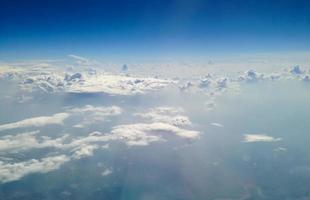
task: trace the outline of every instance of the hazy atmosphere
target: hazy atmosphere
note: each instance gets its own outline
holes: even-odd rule
[[[310,130],[310,3],[306,1],[251,1],[173,0],[161,1],[59,0],[0,0],[0,200],[221,200],[310,200],[310,151],[308,147]]]

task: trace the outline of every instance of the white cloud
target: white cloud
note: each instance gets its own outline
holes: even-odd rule
[[[90,105],[85,105],[87,106],[81,107],[76,108],[68,109],[68,112],[75,113],[79,113],[83,114],[87,113],[91,113],[91,114],[95,113],[99,115],[106,116],[116,115],[121,114],[122,111],[120,107],[115,106],[107,107],[98,106],[98,107]]]
[[[64,151],[69,150],[74,153],[72,158],[79,159],[86,156],[91,156],[94,149],[96,149],[99,147],[94,143],[106,143],[102,148],[108,148],[108,141],[119,139],[111,134],[104,134],[97,132],[92,133],[87,136],[73,139],[70,141],[68,141],[69,136],[67,135],[53,139],[49,137],[45,136],[37,136],[38,131],[33,132],[21,133],[22,134],[4,136],[0,138],[0,151],[3,153],[15,153],[32,149],[46,148],[50,147],[54,148],[58,151]]]
[[[212,82],[212,76],[209,74],[203,78],[200,79],[199,86],[201,88],[207,88],[211,86]]]
[[[85,157],[92,156],[95,149],[99,148],[99,144],[98,146],[97,143],[103,143],[108,144],[109,141],[119,139],[111,134],[104,134],[97,132],[92,133],[85,137],[74,139],[66,143],[67,135],[57,138],[53,139],[46,136],[37,137],[36,134],[38,131],[32,132],[15,135],[10,135],[4,136],[0,138],[0,151],[3,153],[14,153],[26,150],[37,148],[44,148],[51,147],[55,148],[54,154],[59,152],[68,151],[72,152],[71,156],[64,155],[49,157],[44,158],[40,160],[34,159],[22,162],[16,162],[12,159],[1,158],[0,165],[0,182],[4,183],[6,182],[18,180],[23,177],[29,174],[34,173],[45,173],[54,170],[58,169],[62,164],[71,160],[72,159],[80,159]]]
[[[51,116],[43,116],[30,118],[22,120],[17,122],[0,125],[0,131],[19,128],[36,127],[40,127],[48,125],[62,125],[64,120],[69,117],[69,114],[67,113],[58,113]]]
[[[216,87],[220,89],[226,88],[228,84],[228,79],[225,77],[220,78],[216,79]]]
[[[85,75],[84,77],[85,81],[82,83],[66,85],[65,90],[66,92],[79,93],[104,93],[112,95],[129,95],[147,92],[147,91],[158,90],[174,82],[173,81],[153,78],[138,78],[126,76],[117,75],[101,74],[89,76]]]
[[[248,143],[255,142],[274,142],[282,140],[281,138],[275,138],[270,136],[259,134],[246,134],[244,135],[244,139],[243,141]]]
[[[194,85],[192,82],[189,81],[184,84],[180,86],[179,87],[180,90],[182,91],[186,91],[195,86]]]
[[[71,141],[71,142],[64,145],[64,148],[73,148],[80,147],[86,144],[96,143],[101,142],[109,142],[109,141],[117,139],[116,137],[111,135],[112,134],[106,134],[98,132],[92,132],[94,133],[90,133],[88,136],[84,137],[77,138]]]
[[[0,182],[4,183],[7,182],[18,180],[23,177],[29,174],[36,173],[46,173],[57,169],[63,164],[69,161],[71,159],[70,158],[64,155],[60,155],[56,156],[43,158],[39,160],[35,159],[32,159],[27,161],[15,163],[5,163],[1,161],[0,162]]]
[[[8,69],[3,70],[1,77],[8,77],[9,79],[13,79],[18,82],[21,89],[27,92],[42,91],[48,93],[62,92],[75,93],[105,93],[111,95],[129,95],[140,94],[151,91],[160,89],[176,82],[176,81],[154,78],[140,77],[132,77],[128,75],[112,74],[105,73],[101,71],[95,71],[89,68],[87,72],[83,69],[79,71],[73,69],[71,76],[63,69],[54,67],[49,67],[37,66],[34,68],[19,68],[10,70]],[[87,59],[74,55],[70,55],[70,57],[75,58],[82,65],[88,65]]]
[[[184,112],[182,108],[166,107],[157,107],[149,110],[149,112],[141,113],[137,113],[134,115],[147,119],[151,120],[151,122],[162,122],[171,124],[177,126],[186,126],[191,125],[191,122],[187,116],[182,115],[180,114]]]
[[[195,139],[199,137],[199,132],[185,129],[180,127],[190,126],[191,122],[187,116],[181,115],[185,111],[181,108],[171,107],[157,107],[155,108],[151,108],[148,112],[142,113],[137,113],[134,115],[147,119],[151,123],[141,123],[117,126],[112,130],[112,134],[117,135],[121,139],[128,145],[147,145],[152,142],[160,141],[164,141],[163,135],[170,134],[185,138],[191,139]]]
[[[73,149],[74,155],[73,153],[73,158],[76,159],[80,159],[86,157],[93,156],[93,151],[99,147],[96,145],[87,145],[83,144],[83,145],[76,147],[78,148]]]
[[[0,151],[3,152],[18,152],[22,150],[27,150],[35,148],[46,148],[48,147],[61,148],[63,145],[64,140],[67,138],[67,134],[62,137],[54,139],[51,138],[46,136],[42,136],[38,139],[36,136],[39,131],[32,131],[34,132],[20,133],[22,134],[12,135],[7,135],[0,138]]]
[[[105,121],[107,117],[116,116],[121,114],[122,113],[122,109],[121,108],[116,106],[106,107],[99,106],[97,107],[90,105],[86,105],[86,106],[78,108],[75,108],[69,109],[66,111],[74,115],[79,115],[83,117],[83,118],[84,119],[73,127],[79,128],[83,128],[95,123],[101,122]]]
[[[210,123],[210,125],[222,128],[223,127],[224,127],[222,124],[218,123]]]
[[[30,118],[15,122],[0,125],[0,131],[1,131],[20,128],[37,127],[41,127],[49,125],[63,125],[64,120],[73,115],[81,115],[84,117],[83,121],[79,123],[76,127],[84,127],[89,125],[93,123],[100,122],[104,121],[107,117],[111,116],[115,116],[121,114],[122,110],[122,109],[116,106],[106,107],[96,107],[89,105],[84,106],[86,107],[68,109],[67,112],[59,113],[49,116],[43,116]]]
[[[260,80],[262,80],[264,77],[264,75],[259,73],[252,69],[249,70],[245,72],[244,71],[244,75],[242,75],[239,77],[239,81],[254,82]]]
[[[104,170],[101,174],[103,176],[107,176],[113,173],[112,169],[108,169]]]
[[[175,135],[183,138],[192,139],[197,139],[199,136],[199,132],[197,131],[183,129],[170,124],[158,122],[158,123],[145,124],[143,123],[123,125],[115,126],[111,132],[111,133],[116,136],[120,139],[124,141],[127,145],[147,145],[150,143],[159,141],[163,141],[162,135],[163,136],[169,134]]]

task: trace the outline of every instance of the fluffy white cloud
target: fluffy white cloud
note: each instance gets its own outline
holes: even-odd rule
[[[106,143],[112,140],[116,140],[118,138],[110,134],[108,134],[97,132],[92,132],[94,133],[90,133],[88,136],[82,137],[77,138],[72,140],[71,142],[64,145],[63,148],[67,149],[71,149],[81,147],[85,145],[96,143]]]
[[[224,77],[217,77],[219,78],[214,77],[209,74],[208,75],[200,79],[198,86],[201,88],[206,88],[221,89],[226,88],[228,85],[228,78]]]
[[[73,158],[76,159],[80,159],[86,157],[92,156],[93,155],[93,151],[99,147],[96,145],[87,145],[83,144],[82,146],[78,146],[77,148],[73,149],[74,155],[73,153]]]
[[[56,156],[43,158],[39,160],[35,159],[32,159],[27,161],[15,163],[5,163],[1,161],[0,162],[0,182],[4,183],[6,182],[18,180],[23,177],[29,174],[36,173],[46,173],[57,169],[63,164],[69,161],[71,159],[70,158],[64,155],[60,155]]]
[[[50,147],[54,148],[58,151],[64,151],[68,150],[73,153],[73,158],[78,159],[86,155],[91,156],[93,150],[97,148],[97,143],[103,143],[108,144],[109,141],[119,139],[111,134],[103,134],[99,132],[93,132],[87,136],[76,138],[69,140],[69,136],[65,135],[61,137],[55,138],[54,139],[46,136],[41,136],[37,134],[40,131],[33,131],[35,132],[30,132],[13,135],[9,135],[0,137],[0,151],[3,153],[14,153],[27,150],[33,149],[46,148]]]
[[[174,82],[174,81],[160,79],[154,78],[139,78],[127,76],[107,74],[98,74],[93,76],[85,75],[84,77],[85,81],[81,83],[70,84],[65,86],[65,91],[75,93],[104,93],[112,95],[130,95],[139,93],[143,93],[148,91],[160,89]]]
[[[180,114],[184,112],[182,108],[166,107],[156,107],[158,108],[153,108],[148,111],[150,112],[142,113],[137,113],[134,115],[147,119],[151,120],[153,122],[162,122],[171,124],[177,126],[186,126],[191,125],[191,122],[187,116],[182,115]]]
[[[208,75],[200,79],[199,86],[201,88],[207,88],[211,86],[212,82],[213,82],[212,77],[209,73]]]
[[[124,141],[127,145],[147,145],[152,142],[161,141],[163,140],[162,136],[169,134],[175,135],[183,138],[192,139],[197,139],[199,136],[199,132],[197,131],[183,129],[173,125],[165,123],[157,122],[159,123],[153,123],[147,124],[141,123],[135,124],[121,125],[114,127],[114,128],[111,132],[112,134],[116,136],[120,139]]]
[[[22,120],[17,122],[0,125],[0,131],[19,128],[36,127],[40,127],[48,125],[62,125],[64,120],[69,117],[69,114],[67,113],[58,113],[51,116],[43,116],[30,118]]]
[[[112,116],[121,114],[122,110],[121,108],[116,106],[106,107],[98,106],[98,107],[90,105],[87,105],[83,107],[74,108],[66,110],[71,113],[78,114],[92,114],[99,115],[104,117],[105,116]]]
[[[243,141],[246,142],[250,143],[253,142],[274,142],[282,140],[281,138],[273,138],[275,137],[259,134],[245,134],[244,137]]]
[[[16,80],[19,84],[22,90],[30,92],[37,91],[41,91],[49,93],[59,92],[78,93],[105,93],[111,95],[128,95],[139,94],[160,89],[176,82],[176,81],[160,79],[156,78],[134,77],[128,75],[112,74],[105,73],[101,71],[95,71],[91,69],[86,70],[82,69],[79,71],[73,69],[73,72],[68,72],[60,68],[49,66],[34,66],[31,68],[24,68],[4,69],[0,77],[7,77]],[[88,65],[88,59],[73,55],[69,56],[78,61],[79,65]]]
[[[264,75],[255,71],[256,70],[251,69],[245,72],[244,73],[244,74],[239,77],[239,81],[256,82],[254,81],[262,80],[264,77]]]
[[[228,79],[225,77],[220,78],[216,79],[216,87],[222,89],[222,88],[226,88],[228,83]]]
[[[35,148],[43,148],[52,147],[59,148],[63,147],[63,143],[64,141],[67,137],[67,135],[54,139],[51,138],[46,136],[42,136],[38,138],[37,135],[38,131],[32,131],[34,132],[20,133],[22,134],[12,135],[7,135],[0,138],[0,151],[3,152],[18,152],[22,150],[27,150]]]
[[[217,93],[219,92],[237,88],[240,81],[247,82],[254,82],[260,80],[276,80],[285,78],[288,79],[308,80],[306,70],[301,70],[300,66],[295,66],[291,69],[286,70],[286,73],[281,71],[263,74],[251,69],[241,75],[237,74],[228,74],[228,78],[221,76],[225,74],[218,73],[215,75],[208,74],[202,78],[194,77],[181,79],[181,75],[173,79],[161,79],[154,75],[153,78],[143,77],[139,77],[117,73],[106,73],[99,69],[95,70],[92,69],[86,70],[84,66],[82,69],[72,69],[70,72],[60,68],[50,65],[36,65],[31,67],[2,67],[2,72],[0,77],[5,77],[16,80],[19,84],[22,90],[27,92],[40,91],[51,93],[59,92],[60,93],[104,93],[110,95],[130,95],[141,94],[160,89],[168,86],[177,84],[181,91]],[[76,60],[78,64],[82,66],[89,65],[89,59],[74,55],[68,55]]]

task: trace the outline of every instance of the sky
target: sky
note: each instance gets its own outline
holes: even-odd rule
[[[104,58],[114,60],[125,58],[139,59],[146,58],[159,58],[170,57],[174,58],[191,57],[200,57],[216,55],[225,55],[237,53],[294,52],[306,52],[310,50],[310,1],[298,0],[286,0],[278,1],[263,0],[259,1],[247,0],[235,0],[231,1],[221,0],[158,0],[154,1],[136,0],[65,0],[0,0],[0,60],[40,59],[57,58],[72,54],[80,55],[93,58]]]
[[[0,200],[54,199],[129,200],[173,199],[183,200],[236,199],[310,199],[310,122],[310,0],[259,0],[125,0],[0,0]]]

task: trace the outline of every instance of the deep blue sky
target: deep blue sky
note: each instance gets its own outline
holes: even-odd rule
[[[0,60],[53,58],[62,57],[68,54],[75,54],[88,57],[116,59],[120,58],[167,57],[192,57],[218,54],[241,53],[273,52],[290,51],[310,51],[310,1],[290,0],[275,1],[269,0],[262,0],[258,1],[246,0],[231,1],[225,0],[131,0],[123,1],[111,0],[0,0]]]

